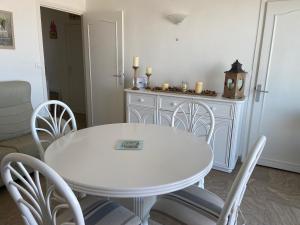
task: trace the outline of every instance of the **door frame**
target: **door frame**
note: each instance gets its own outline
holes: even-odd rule
[[[84,15],[82,14],[86,11],[83,10],[75,9],[62,4],[50,2],[49,0],[36,0],[39,7],[43,7],[50,8],[52,9],[61,11],[78,15]]]
[[[261,44],[265,18],[266,6],[268,2],[272,1],[274,0],[261,0],[260,5],[258,19],[256,35],[255,45],[252,63],[251,76],[249,80],[250,83],[248,87],[248,100],[246,101],[245,108],[245,118],[243,126],[245,127],[245,132],[242,143],[241,160],[244,162],[251,148],[249,140],[250,136],[251,124],[253,104],[255,92],[256,83],[258,72],[259,62],[260,58],[260,54]]]
[[[83,15],[85,11],[76,9],[70,8],[66,6],[54,3],[52,3],[46,0],[36,0],[36,12],[38,32],[38,41],[40,53],[40,66],[42,79],[43,95],[44,101],[47,101],[49,98],[49,92],[47,84],[45,66],[44,49],[43,42],[43,38],[41,18],[41,9],[39,8],[43,7],[61,11],[66,13],[70,13],[81,16],[82,21],[81,25],[82,33],[82,41],[84,42],[83,35],[84,37],[83,30],[84,32],[83,23]],[[82,43],[83,53],[83,65],[85,69],[85,64],[84,43]],[[86,114],[88,109],[87,104],[85,99],[85,106]],[[86,84],[84,84],[84,90],[86,96]],[[84,78],[86,77],[86,73],[84,69]]]
[[[267,5],[268,4],[272,2],[287,2],[290,0],[261,0],[257,30],[256,38],[255,49],[253,60],[252,71],[250,82],[249,89],[248,99],[245,112],[246,116],[246,119],[244,123],[246,129],[246,133],[244,138],[243,147],[244,151],[243,151],[241,156],[243,161],[245,160],[249,152],[249,151],[252,147],[250,142],[250,138],[252,126],[251,122],[253,117],[254,111],[253,113],[254,108],[253,106],[254,104],[256,91],[255,90],[257,83],[259,69],[262,44],[264,31],[264,26],[266,17]],[[270,166],[272,165],[269,162]]]

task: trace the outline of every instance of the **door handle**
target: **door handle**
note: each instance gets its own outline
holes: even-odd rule
[[[116,78],[117,86],[118,87],[119,86],[123,86],[124,84],[125,74],[123,73],[119,74],[111,75]]]
[[[113,77],[118,78],[125,78],[125,73],[121,73],[123,74],[118,74],[112,75]]]
[[[268,94],[266,93],[270,93],[268,92],[270,91],[262,90],[262,85],[260,84],[258,85],[257,85],[255,89],[256,93],[256,96],[255,101],[258,102],[260,101],[261,93]]]

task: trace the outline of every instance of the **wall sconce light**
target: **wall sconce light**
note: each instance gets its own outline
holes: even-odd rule
[[[174,24],[177,25],[183,22],[187,16],[186,14],[176,13],[172,14],[170,14],[166,16],[167,19]]]

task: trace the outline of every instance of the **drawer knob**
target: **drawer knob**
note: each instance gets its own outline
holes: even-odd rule
[[[216,107],[212,106],[209,108],[213,111],[217,110],[216,109]]]
[[[141,102],[141,103],[145,101],[142,97],[141,99],[140,97],[139,102]]]
[[[171,105],[172,106],[176,106],[179,105],[175,102],[172,102]]]

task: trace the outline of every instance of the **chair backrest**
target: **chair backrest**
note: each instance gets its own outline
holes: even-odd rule
[[[51,168],[41,161],[28,155],[17,153],[11,153],[4,157],[1,163],[1,170],[2,178],[10,194],[21,212],[21,215],[26,225],[57,225],[57,215],[64,209],[68,208],[72,214],[73,222],[77,225],[83,225],[85,224],[80,205],[77,199],[71,189],[61,177]],[[52,202],[54,192],[58,193],[64,198],[64,202],[55,204]],[[43,176],[50,185],[49,186],[41,184],[41,176]],[[33,175],[31,176],[25,168],[29,168],[33,170]],[[14,178],[19,178],[18,182],[14,181]],[[46,186],[47,188],[43,190],[42,186]],[[63,222],[71,222],[69,221],[60,221]]]
[[[236,224],[238,213],[239,207],[241,203],[243,197],[246,190],[247,184],[253,171],[262,152],[266,143],[266,137],[262,136],[256,143],[253,149],[249,154],[239,171],[236,177],[230,190],[226,200],[219,219],[217,225],[232,225]]]
[[[202,102],[198,101],[187,101],[182,103],[177,107],[172,116],[172,121],[171,123],[172,127],[180,128],[192,133],[198,136],[205,136],[207,143],[210,143],[213,134],[215,123],[215,119],[212,111],[209,106]]]
[[[0,83],[0,141],[3,140],[9,139],[30,133],[30,118],[33,111],[31,100],[31,87],[29,82],[23,81],[4,81]]]
[[[76,131],[77,129],[76,121],[74,115],[72,111],[65,103],[55,100],[50,100],[39,105],[34,111],[31,118],[31,129],[34,140],[38,147],[40,154],[41,159],[44,160],[45,145],[46,146],[50,145],[54,141],[59,138],[71,131]],[[53,111],[51,114],[50,110]]]

